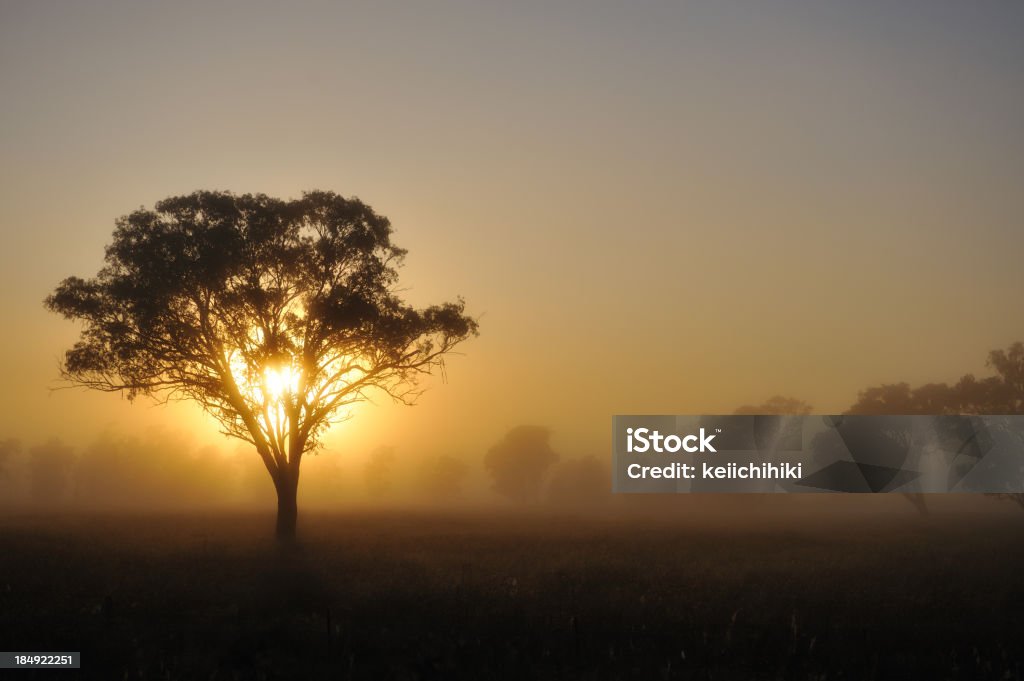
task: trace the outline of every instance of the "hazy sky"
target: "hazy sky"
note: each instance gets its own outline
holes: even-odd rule
[[[803,398],[825,412],[844,409],[869,383],[955,379],[967,371],[983,373],[986,351],[1023,338],[1024,244],[1024,5],[1019,2],[773,2],[428,2],[0,2],[0,263],[5,330],[0,338],[0,436],[71,438],[165,422],[213,438],[213,428],[192,408],[129,405],[112,395],[48,391],[78,327],[44,311],[41,301],[64,276],[96,273],[117,216],[170,195],[204,188],[292,197],[314,187],[360,197],[394,221],[397,243],[411,251],[403,275],[411,300],[424,304],[464,295],[483,328],[415,408],[365,407],[328,440],[334,450],[362,452],[381,443],[475,455],[519,422],[551,425],[556,449],[606,454],[613,413],[715,413],[781,393]]]

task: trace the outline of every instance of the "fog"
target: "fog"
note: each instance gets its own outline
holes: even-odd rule
[[[206,444],[185,432],[156,426],[140,434],[108,428],[93,439],[71,443],[57,438],[25,442],[14,438],[0,439],[0,505],[47,508],[178,509],[213,507],[272,508],[276,499],[272,481],[255,451],[246,444],[225,440],[222,446]],[[336,508],[356,506],[403,506],[470,507],[483,504],[523,506],[554,503],[569,476],[576,480],[566,498],[589,505],[603,500],[608,493],[610,474],[597,457],[580,458],[562,457],[549,448],[543,465],[530,467],[515,463],[515,457],[528,452],[533,442],[528,441],[510,449],[506,444],[507,470],[496,475],[485,468],[485,452],[468,455],[407,451],[388,445],[344,455],[326,448],[303,457],[299,499],[307,508]],[[503,480],[521,477],[524,470],[531,479],[518,482],[524,497],[503,495]]]
[[[609,454],[563,457],[548,441],[549,429],[524,424],[501,435],[489,450],[468,455],[430,455],[385,446],[347,456],[325,449],[304,459],[299,490],[300,514],[350,510],[417,511],[476,515],[481,513],[572,514],[580,517],[731,526],[800,525],[877,517],[879,523],[902,523],[976,514],[1019,515],[1016,505],[984,495],[929,495],[924,510],[903,495],[785,494],[743,494],[612,495],[610,489]],[[275,509],[275,490],[256,452],[227,441],[222,448],[201,443],[182,431],[154,427],[140,436],[109,430],[86,442],[67,442],[54,438],[34,443],[0,438],[0,508],[8,512],[48,513],[240,511],[270,513]],[[496,479],[494,458],[505,458],[506,469]],[[528,461],[515,469],[513,461]]]
[[[1022,158],[1019,5],[977,8],[952,2],[915,3],[900,12],[872,3],[791,3],[751,6],[674,4],[473,6],[459,1],[407,8],[379,4],[231,7],[150,6],[113,0],[59,8],[43,3],[5,4],[0,23],[3,152],[0,156],[0,297],[6,329],[0,340],[0,440],[6,437],[2,503],[67,506],[270,506],[274,490],[256,455],[219,435],[210,418],[188,403],[158,407],[85,391],[54,391],[61,356],[77,339],[81,327],[46,311],[41,302],[65,276],[95,274],[118,217],[169,196],[209,188],[293,198],[314,187],[359,197],[393,222],[396,244],[409,251],[400,284],[413,305],[462,296],[481,327],[412,410],[382,398],[327,434],[323,451],[303,461],[301,507],[371,504],[546,506],[553,495],[592,504],[647,503],[611,499],[595,483],[610,460],[608,426],[614,413],[725,413],[781,393],[809,403],[816,413],[840,413],[858,400],[858,391],[882,383],[955,382],[966,373],[986,374],[985,353],[1024,338],[1024,320],[1015,312],[1022,287],[1019,172]],[[520,424],[548,429],[554,460],[516,501],[496,488],[486,454]]]

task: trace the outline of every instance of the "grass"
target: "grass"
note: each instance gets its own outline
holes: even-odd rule
[[[82,650],[82,677],[101,679],[863,679],[1020,679],[1024,649],[1024,518],[1001,515],[892,524],[877,516],[831,522],[736,525],[532,515],[458,515],[353,512],[304,516],[302,545],[284,555],[267,538],[272,520],[258,514],[33,516],[7,514],[0,521],[0,650]],[[52,677],[73,678],[71,671],[49,672]],[[22,670],[19,679],[44,675]]]

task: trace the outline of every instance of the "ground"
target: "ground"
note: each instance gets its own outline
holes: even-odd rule
[[[1024,518],[1006,514],[890,522],[880,515],[815,522],[676,522],[576,515],[351,512],[302,516],[302,544],[282,554],[269,539],[273,519],[264,514],[83,514],[58,516],[9,513],[0,516],[0,650],[82,650],[82,679],[725,679],[1020,678],[1024,669]],[[75,679],[76,672],[50,670],[45,678]],[[19,680],[45,677],[28,670],[15,673]]]

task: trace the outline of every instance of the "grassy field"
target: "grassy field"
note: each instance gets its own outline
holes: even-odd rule
[[[1004,513],[958,521],[949,518],[891,523],[878,516],[815,523],[703,524],[699,518],[677,523],[559,516],[353,513],[306,515],[302,520],[303,544],[284,556],[267,540],[271,518],[257,514],[41,516],[10,514],[0,517],[0,650],[82,650],[83,677],[101,679],[724,679],[1021,678],[1024,656],[1024,519]],[[74,678],[74,671],[49,671],[47,678]],[[20,671],[17,679],[42,678],[42,673]]]

